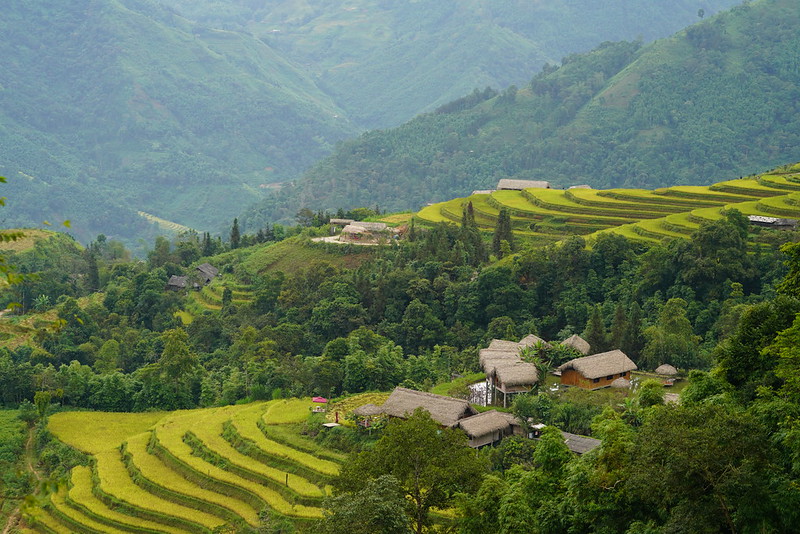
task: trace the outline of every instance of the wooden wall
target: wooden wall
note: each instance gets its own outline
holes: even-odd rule
[[[610,378],[606,377],[602,377],[596,382],[592,379],[585,378],[585,377],[573,369],[567,369],[562,372],[561,377],[561,384],[580,387],[586,389],[597,389],[609,386],[615,379],[620,378],[621,374],[617,373]],[[630,379],[630,372],[624,373],[624,378]]]

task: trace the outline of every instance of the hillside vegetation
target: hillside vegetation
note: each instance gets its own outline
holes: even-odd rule
[[[9,223],[72,220],[75,234],[87,241],[99,233],[130,238],[149,235],[150,223],[137,215],[138,211],[194,228],[214,229],[261,195],[261,185],[293,177],[329,151],[335,142],[357,131],[340,117],[343,113],[308,74],[260,40],[248,34],[201,27],[148,0],[118,0],[100,3],[71,0],[44,7],[24,2],[8,6],[0,23],[0,54],[7,59],[0,96],[0,173],[10,179],[5,194],[14,199],[4,211]]]
[[[255,222],[290,216],[302,205],[317,209],[377,204],[386,210],[417,209],[423,205],[493,187],[500,178],[547,180],[559,187],[588,183],[596,188],[654,188],[679,184],[707,184],[800,159],[798,96],[800,44],[795,30],[800,20],[798,3],[787,0],[758,0],[707,19],[667,39],[643,46],[639,43],[605,43],[588,54],[567,56],[559,68],[547,67],[528,84],[500,92],[478,91],[394,129],[370,132],[340,145],[335,153],[315,166],[294,188],[287,188],[249,211],[246,220]]]

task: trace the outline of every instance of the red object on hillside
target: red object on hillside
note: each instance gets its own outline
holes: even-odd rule
[[[312,400],[312,402],[319,403],[327,403],[328,401],[329,400],[323,397],[313,397]]]

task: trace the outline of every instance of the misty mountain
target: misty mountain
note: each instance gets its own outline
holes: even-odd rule
[[[500,92],[478,91],[391,130],[369,132],[340,146],[335,153],[311,169],[302,180],[248,211],[246,221],[251,227],[272,219],[292,219],[298,208],[327,209],[364,205],[393,210],[417,209],[426,203],[467,195],[474,189],[493,188],[499,178],[549,180],[555,187],[586,183],[599,188],[624,187],[654,187],[677,184],[706,184],[734,175],[745,175],[800,159],[800,44],[796,29],[800,23],[800,5],[790,0],[766,0],[745,4],[647,46],[629,42],[606,43],[587,54],[568,56],[559,68],[549,66],[522,87]]]
[[[551,0],[545,1],[517,0],[418,0],[414,1],[338,0],[272,0],[257,2],[246,0],[158,0],[188,18],[208,26],[251,32],[308,69],[354,123],[367,129],[394,126],[471,92],[475,88],[501,88],[526,82],[544,63],[557,63],[568,53],[588,51],[604,41],[643,39],[647,42],[669,35],[698,20],[699,9],[706,16],[736,4],[741,0],[676,0],[669,2],[631,2],[627,0]]]

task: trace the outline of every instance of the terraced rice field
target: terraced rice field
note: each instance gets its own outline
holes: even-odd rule
[[[193,291],[190,295],[192,299],[200,308],[210,310],[220,310],[222,307],[223,294],[226,288],[230,289],[232,293],[232,301],[233,305],[250,303],[253,299],[252,287],[239,284],[225,277],[219,277],[198,291]]]
[[[321,501],[330,491],[330,479],[338,473],[343,456],[323,448],[292,430],[308,417],[312,404],[310,400],[293,399],[168,413],[126,414],[76,412],[56,414],[50,419],[50,429],[57,438],[90,456],[90,466],[76,466],[70,474],[69,485],[55,489],[41,505],[28,504],[26,519],[35,532],[60,532],[208,533],[258,525],[258,513],[266,508],[292,519],[301,531],[313,531],[313,523],[322,517]]]
[[[666,239],[689,238],[702,224],[722,218],[722,210],[736,208],[746,215],[800,218],[800,175],[794,167],[787,167],[756,177],[726,181],[709,186],[676,186],[652,191],[640,189],[617,189],[603,190],[581,189],[559,190],[533,188],[520,191],[499,191],[452,200],[426,207],[415,215],[417,222],[424,225],[440,222],[460,222],[463,207],[471,201],[477,226],[488,233],[494,230],[501,209],[506,209],[511,216],[514,232],[523,239],[538,244],[555,242],[569,235],[583,235],[590,244],[601,233],[616,233],[631,239],[651,243]]]

